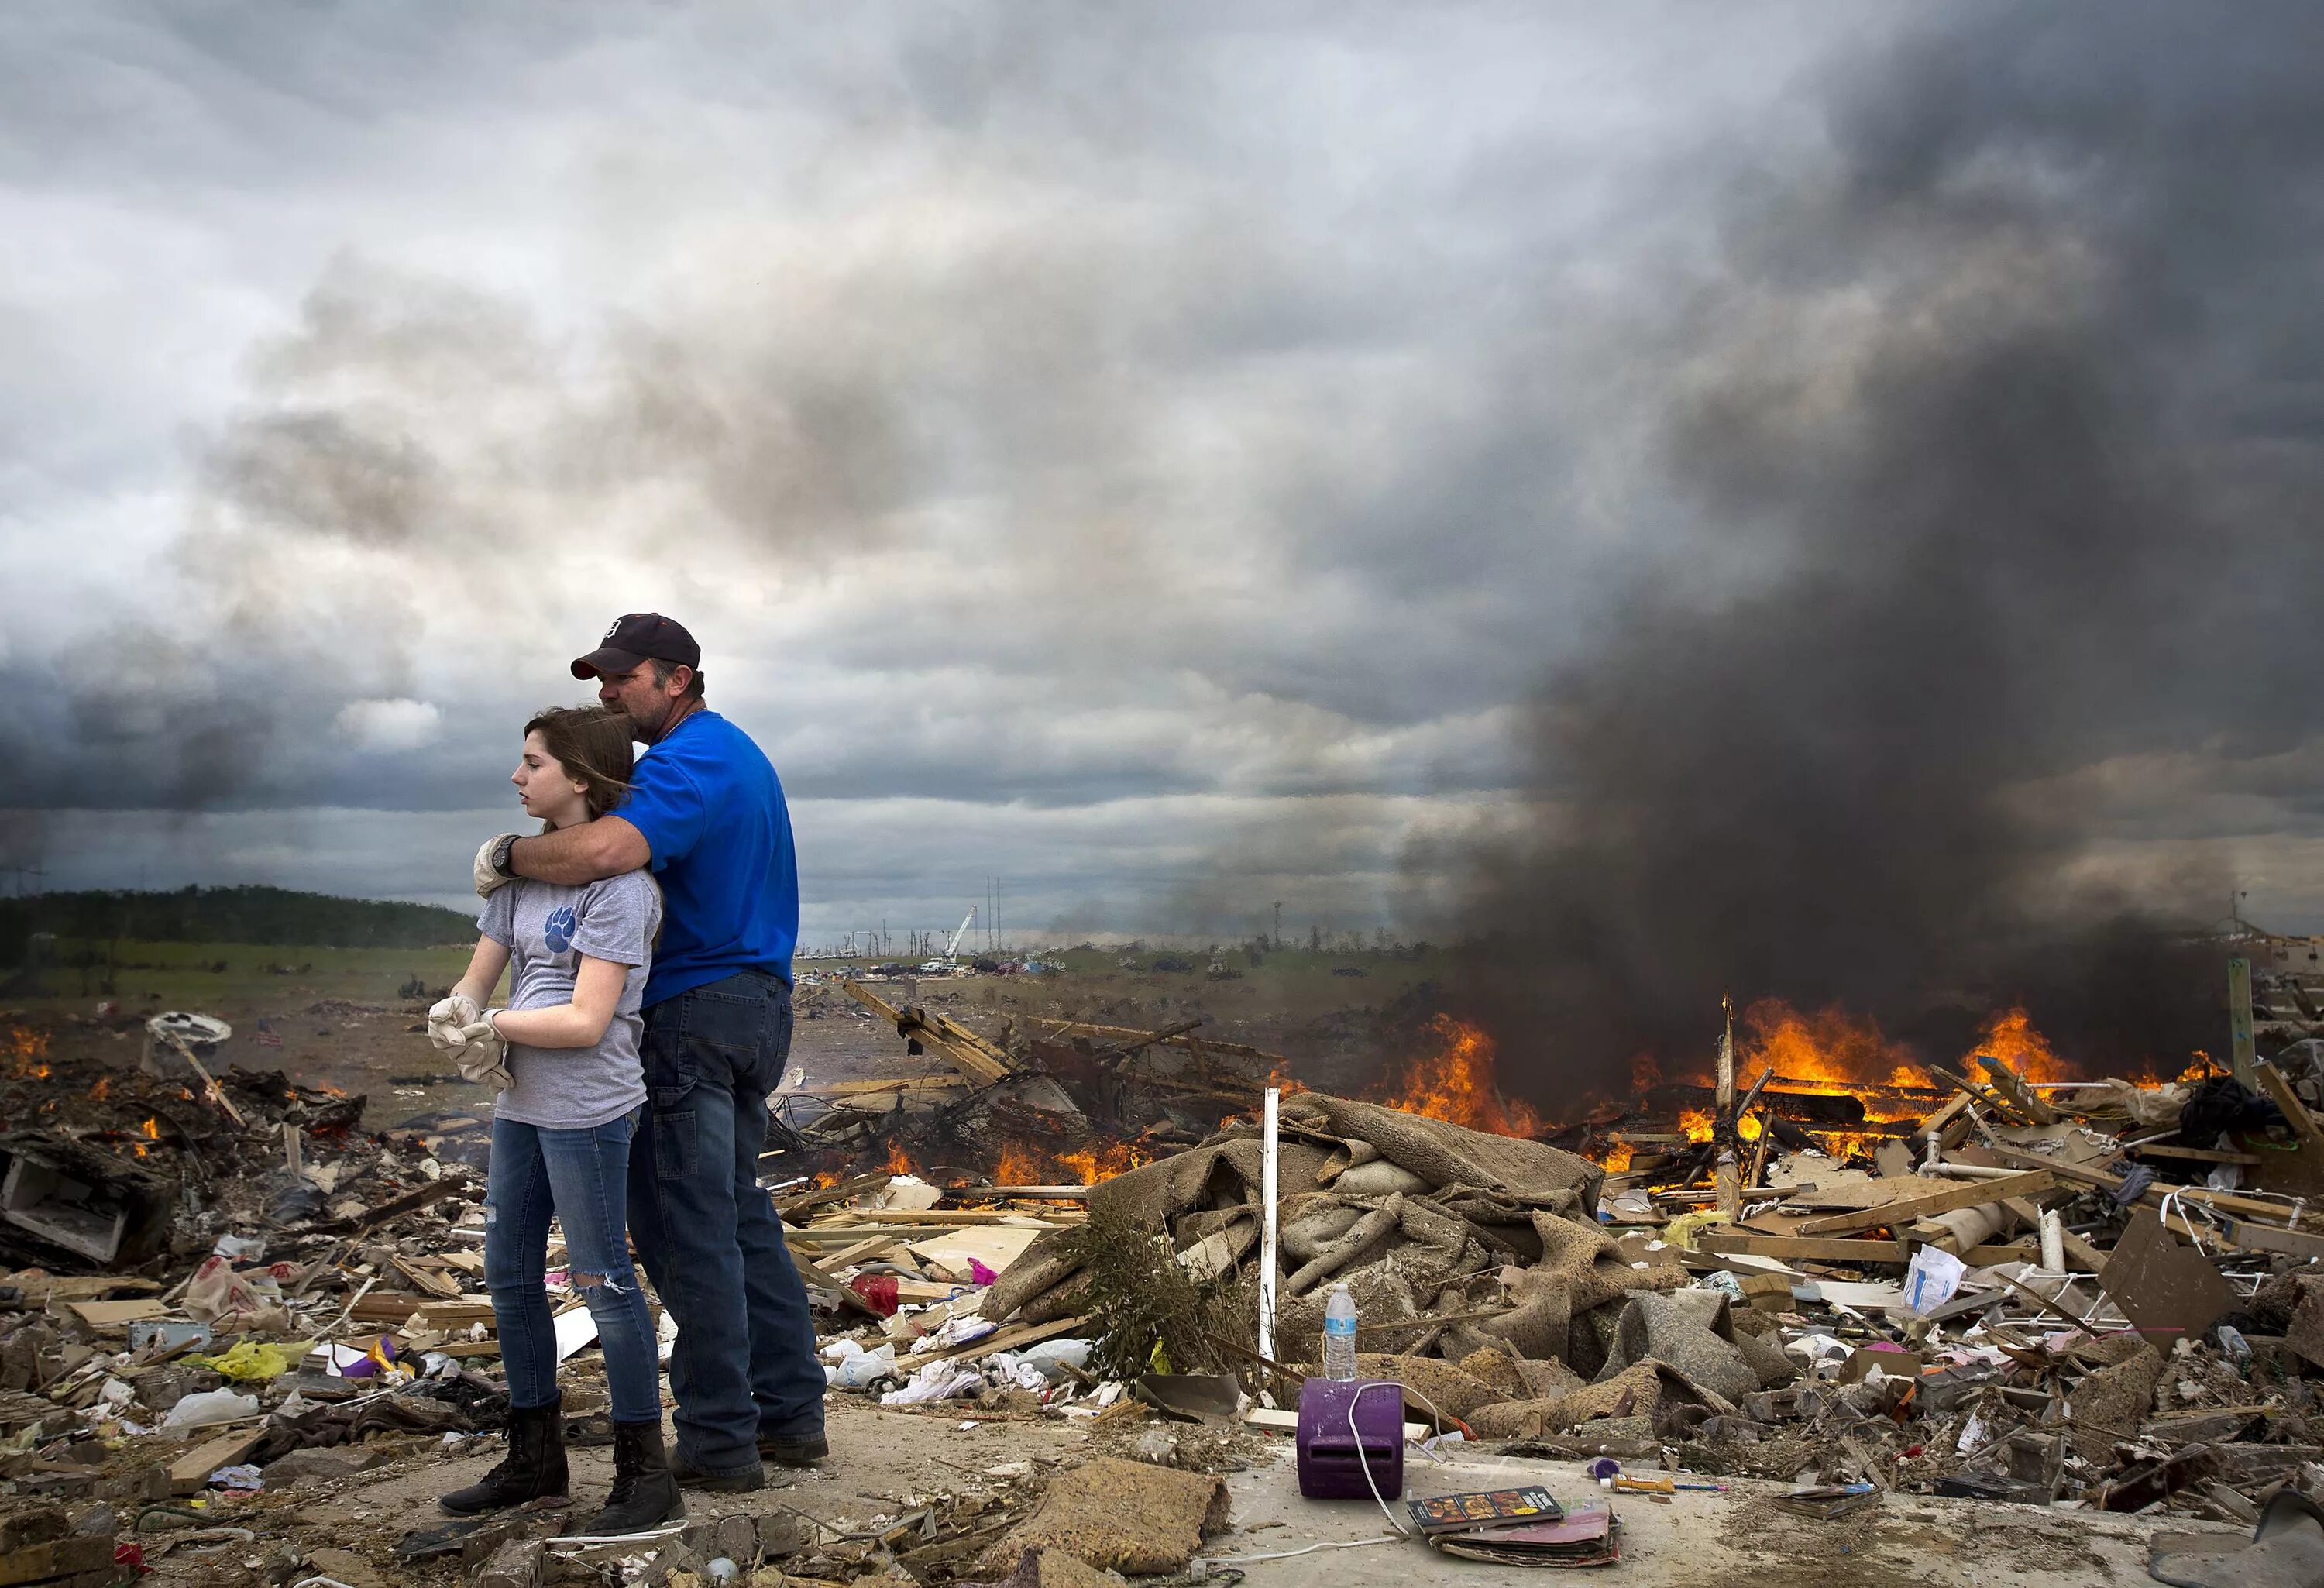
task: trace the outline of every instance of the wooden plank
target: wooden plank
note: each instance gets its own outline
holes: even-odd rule
[[[2253,1218],[2282,1219],[2292,1212],[2287,1205],[2213,1191],[2199,1186],[2150,1186],[2140,1200],[2143,1205],[2159,1207],[2167,1194],[2220,1211]],[[1997,1145],[1990,1149],[2008,1163],[2035,1165],[2056,1177],[2091,1187],[2113,1191],[2122,1184],[2118,1177],[2086,1166],[2057,1161]]]
[[[391,1256],[391,1264],[408,1280],[423,1292],[438,1300],[451,1300],[459,1298],[463,1293],[458,1283],[441,1272],[433,1270],[400,1256]]]
[[[900,1238],[890,1236],[875,1236],[861,1242],[825,1259],[825,1267],[835,1269],[867,1260],[898,1244]]]
[[[2303,1144],[2324,1146],[2324,1130],[2298,1098],[2289,1083],[2272,1061],[2255,1066],[2254,1075],[2261,1088],[2280,1108]]]
[[[1884,1225],[1894,1229],[1929,1214],[1997,1202],[2012,1196],[2034,1195],[2050,1188],[2056,1183],[2048,1170],[2033,1170],[2004,1177],[1949,1185],[1941,1189],[1895,1200],[1883,1205],[1807,1219],[1795,1227],[1802,1236],[1838,1233]]]
[[[1091,1187],[1084,1185],[1065,1186],[994,1186],[946,1187],[946,1195],[955,1200],[1003,1199],[1051,1200],[1087,1202]]]
[[[844,1081],[806,1085],[786,1089],[784,1095],[802,1095],[829,1098],[851,1098],[894,1093],[920,1092],[954,1092],[962,1089],[966,1083],[956,1074],[876,1081]]]
[[[2070,1263],[2078,1266],[2076,1270],[2096,1275],[2103,1269],[2108,1254],[2098,1251],[2083,1237],[2070,1230],[2062,1230],[2061,1238],[2066,1254]]]
[[[982,1356],[997,1352],[1011,1351],[1070,1334],[1087,1320],[1083,1315],[1043,1323],[1015,1325],[932,1354],[908,1357],[899,1363],[914,1368],[969,1354]]]
[[[1886,1239],[1735,1234],[1706,1230],[1697,1237],[1697,1249],[1718,1255],[1749,1255],[1785,1260],[1904,1264],[1910,1260],[1904,1241]]]
[[[172,1309],[160,1298],[147,1298],[116,1301],[78,1301],[65,1304],[87,1325],[100,1332],[115,1333],[124,1331],[128,1323],[164,1316]]]
[[[2136,1158],[2161,1158],[2186,1161],[2234,1164],[2247,1167],[2260,1166],[2264,1160],[2260,1155],[2215,1149],[2191,1148],[2155,1143],[2144,1143],[2126,1149]]]
[[[1925,1066],[1932,1076],[1943,1083],[1969,1094],[1973,1100],[1986,1106],[2006,1122],[2014,1123],[2028,1122],[2023,1114],[2010,1106],[2006,1101],[1977,1082],[1934,1064]]]
[[[801,1245],[816,1247],[846,1244],[877,1235],[887,1235],[918,1240],[957,1233],[964,1227],[953,1224],[882,1223],[852,1223],[847,1225],[785,1231],[785,1240],[796,1248]],[[1061,1225],[1019,1226],[1038,1232],[1065,1227]]]
[[[86,1577],[103,1582],[113,1582],[118,1574],[115,1563],[115,1537],[110,1532],[99,1536],[67,1537],[23,1546],[0,1555],[0,1588],[32,1583],[55,1584],[78,1583]]]
[[[1290,1062],[1283,1056],[1246,1045],[1194,1037],[1190,1034],[1162,1039],[1158,1045],[1259,1061],[1278,1069]],[[1065,1037],[1079,1035],[1114,1039],[1150,1039],[1150,1032],[1136,1029],[1035,1016],[1032,1022]]]
[[[921,1010],[904,1010],[890,1004],[850,976],[840,981],[842,991],[890,1023],[899,1036],[937,1054],[978,1085],[989,1085],[1012,1073],[1008,1063],[993,1057],[991,1045],[964,1028],[939,1016],[932,1023]]]
[[[2058,1122],[2053,1110],[2038,1096],[2028,1090],[2022,1079],[2001,1060],[1992,1056],[1978,1056],[1978,1062],[1997,1090],[2008,1099],[2013,1107],[2028,1115],[2035,1124],[2046,1126]]]
[[[2230,1216],[2227,1220],[2226,1239],[2245,1250],[2278,1252],[2310,1260],[2324,1258],[2324,1236]]]
[[[835,1292],[839,1305],[844,1308],[859,1312],[867,1316],[884,1322],[884,1316],[860,1295],[849,1288],[848,1284],[829,1273],[804,1256],[795,1251],[791,1254],[794,1266],[804,1278],[822,1288]]]
[[[883,1211],[888,1220],[918,1225],[951,1225],[966,1226],[993,1224],[1044,1228],[1084,1222],[1086,1216],[1083,1210],[1068,1209],[1029,1214],[1005,1210],[928,1208],[904,1210],[865,1210],[828,1223],[821,1221],[800,1226],[801,1233],[820,1233],[844,1225],[879,1223]]]
[[[196,1494],[206,1487],[209,1475],[218,1469],[241,1463],[265,1438],[268,1431],[263,1423],[255,1428],[218,1436],[186,1453],[170,1464],[167,1473],[173,1495]]]

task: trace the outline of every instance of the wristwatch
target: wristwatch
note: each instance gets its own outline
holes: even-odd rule
[[[513,845],[520,835],[507,835],[499,839],[492,851],[491,859],[492,869],[498,874],[514,880],[519,874],[513,870],[512,861]]]

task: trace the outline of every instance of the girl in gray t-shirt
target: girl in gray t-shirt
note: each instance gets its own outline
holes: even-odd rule
[[[511,968],[509,1002],[481,1017],[506,1043],[507,1085],[495,1107],[486,1212],[485,1268],[512,1400],[507,1457],[480,1482],[441,1498],[443,1510],[463,1517],[567,1493],[555,1328],[545,1290],[546,1248],[552,1212],[561,1223],[571,1280],[592,1313],[604,1357],[615,1435],[615,1481],[606,1506],[581,1532],[633,1533],[683,1511],[660,1441],[661,1408],[657,1340],[629,1253],[626,1227],[627,1162],[637,1108],[647,1097],[638,1050],[641,999],[662,914],[659,887],[640,871],[575,887],[520,879],[490,894],[469,971],[436,1011],[458,1023],[489,1000],[504,967]],[[597,706],[545,711],[527,725],[521,762],[512,778],[524,808],[554,830],[602,817],[624,795],[633,762],[629,719]]]

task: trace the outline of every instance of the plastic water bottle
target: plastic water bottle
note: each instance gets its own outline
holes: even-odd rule
[[[1327,1299],[1323,1326],[1323,1372],[1328,1380],[1351,1382],[1357,1378],[1357,1306],[1345,1283],[1333,1283]]]

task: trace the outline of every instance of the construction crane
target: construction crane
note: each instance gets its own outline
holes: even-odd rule
[[[960,943],[966,935],[975,919],[976,908],[973,904],[960,926],[952,936],[942,956],[927,961],[919,967],[921,974],[935,974],[956,969],[955,955]]]

